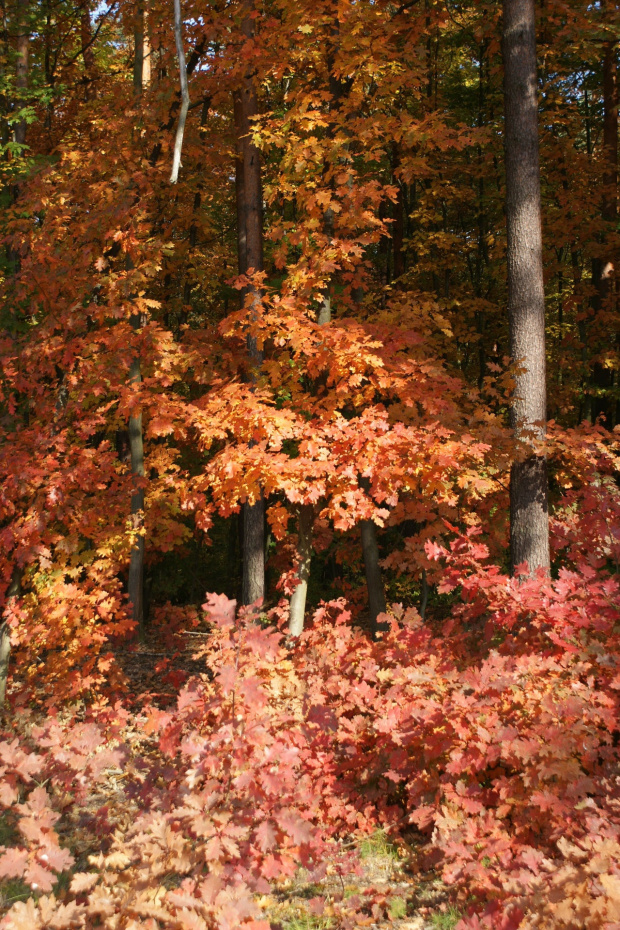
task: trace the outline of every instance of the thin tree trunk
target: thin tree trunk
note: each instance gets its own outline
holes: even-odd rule
[[[604,127],[603,143],[605,155],[605,164],[603,176],[603,183],[604,191],[602,212],[605,220],[612,222],[616,220],[617,214],[618,154],[618,69],[616,41],[606,42],[603,64]]]
[[[259,151],[251,140],[253,117],[258,116],[258,100],[253,73],[248,72],[234,98],[234,112],[237,155],[236,164],[238,241],[239,274],[263,271],[262,198],[261,169]],[[265,502],[262,495],[253,503],[246,502],[243,509],[243,565],[242,598],[244,604],[248,605],[264,598],[265,588]],[[253,336],[248,335],[247,343],[252,383],[256,382],[263,357]],[[247,39],[252,39],[254,32],[253,4],[245,3],[245,17],[242,24],[242,32]],[[244,292],[245,297],[251,294],[251,305],[258,311],[261,297],[259,289],[252,284]]]
[[[179,68],[181,96],[181,106],[173,150],[173,162],[170,179],[170,184],[176,184],[181,163],[181,156],[185,126],[190,100],[189,96],[187,68],[184,50],[182,31],[183,20],[181,11],[180,0],[174,0],[174,23],[175,39]],[[141,73],[143,73],[143,57],[144,25],[143,21],[142,33]]]
[[[128,594],[132,609],[132,617],[137,626],[140,640],[144,639],[144,576],[145,538],[143,534],[144,522],[144,507],[145,497],[142,482],[144,475],[144,456],[142,422],[142,413],[129,418],[129,442],[132,478],[134,485],[131,502],[132,527],[139,533],[131,552],[128,585]],[[139,384],[141,380],[140,358],[133,358],[130,369],[130,383]],[[142,322],[138,314],[132,318],[132,326],[137,330]]]
[[[237,240],[238,270],[240,275],[245,275],[248,267],[247,260],[246,204],[245,195],[244,160],[244,149],[242,137],[243,123],[243,117],[241,91],[237,91],[233,96],[233,108],[236,138],[235,179],[236,210],[237,216]],[[244,295],[241,293],[241,302],[244,303]]]
[[[5,620],[0,626],[0,707],[4,706],[6,695],[11,646],[10,639],[10,627]],[[21,592],[21,585],[22,571],[15,566],[7,594],[7,598],[18,597]]]
[[[381,569],[379,563],[379,552],[376,533],[376,526],[373,521],[361,521],[360,528],[369,604],[369,613],[373,635],[379,628],[386,629],[386,625],[377,626],[377,617],[379,613],[385,612],[386,606]],[[339,110],[346,92],[346,85],[335,73],[335,47],[330,43],[328,54],[329,81],[333,110]],[[319,325],[331,322],[331,281],[327,287],[318,318]],[[327,235],[333,236],[333,212],[328,209],[325,214],[324,227]],[[339,24],[337,20],[332,30],[334,41],[339,39]],[[399,205],[401,220],[403,216],[401,199],[403,190],[400,188]],[[388,248],[387,266],[389,275],[389,250]],[[360,294],[356,291],[356,300],[360,300]],[[328,132],[332,132],[331,126]]]
[[[4,147],[8,142],[10,137],[8,119],[10,112],[10,104],[5,94],[0,95],[0,142]],[[2,47],[2,56],[3,60],[0,60],[0,78],[3,84],[6,74],[6,65],[9,59],[8,34],[6,16],[6,7],[4,3],[2,6],[2,31],[1,35]]]
[[[512,570],[525,561],[531,574],[539,568],[549,570],[548,482],[546,457],[536,451],[534,443],[545,438],[546,425],[545,314],[543,280],[535,25],[535,0],[503,0],[503,48],[504,74],[508,294],[511,361],[519,367],[511,409],[511,424],[522,449],[513,462],[510,485],[510,537]]]
[[[291,597],[289,619],[289,633],[293,636],[298,636],[303,632],[308,583],[310,572],[312,553],[312,529],[314,512],[312,505],[302,505],[299,513],[298,528],[299,526],[297,553],[299,562],[297,573],[298,583]]]
[[[90,14],[88,7],[84,7],[80,20],[80,30],[82,49],[82,55],[85,69],[88,79],[92,79],[95,64],[94,53],[92,46],[92,32]]]
[[[426,570],[422,568],[421,577],[421,600],[419,613],[423,621],[425,619],[427,606],[428,604],[429,588]]]
[[[151,52],[148,31],[148,19],[144,2],[138,2],[134,22],[134,61],[133,76],[134,90],[139,94],[149,85],[151,77]],[[175,12],[175,39],[177,26],[176,19],[176,9]]]
[[[0,707],[4,706],[6,695],[6,691],[8,680],[8,676],[11,644],[10,639],[10,628],[5,620],[0,626]]]
[[[299,636],[303,630],[307,597],[308,580],[311,566],[313,507],[301,507],[298,523],[298,584],[291,598],[289,618],[289,633],[293,636]],[[327,67],[329,75],[329,88],[331,99],[329,108],[331,112],[337,111],[340,107],[344,91],[342,82],[334,73],[334,42],[330,40],[327,49]],[[332,280],[331,275],[324,287],[316,318],[318,325],[325,326],[330,324],[332,315]],[[323,233],[328,241],[334,237],[334,211],[328,206],[323,214]],[[339,23],[336,19],[331,28],[332,39],[336,41],[339,34]],[[333,121],[327,127],[327,138],[333,138]]]
[[[136,7],[134,23],[134,49],[133,80],[134,90],[137,94],[141,94],[143,87],[144,53],[144,38],[145,14],[142,2],[138,2]],[[175,30],[176,28],[176,15],[175,17]]]
[[[56,82],[55,65],[52,54],[52,0],[45,0],[45,19],[44,42],[44,53],[43,57],[45,80],[46,85],[53,89]],[[51,143],[51,132],[54,113],[54,107],[53,96],[50,94],[46,109],[45,122],[45,126],[48,131],[48,144]]]
[[[143,61],[142,78],[143,88],[147,87],[151,84],[152,70],[151,59],[152,51],[149,30],[149,20],[148,13],[145,8],[143,16]]]
[[[362,520],[361,525],[361,536],[369,605],[369,613],[371,624],[371,629],[374,635],[381,630],[385,630],[389,627],[385,623],[377,624],[378,615],[386,612],[386,603],[382,575],[379,563],[379,553],[375,523],[371,520]]]
[[[618,150],[618,92],[616,44],[613,40],[605,43],[603,62],[603,100],[604,108],[603,131],[603,143],[604,165],[602,179],[603,190],[602,217],[609,230],[615,225],[617,216]],[[613,297],[614,268],[612,255],[603,252],[592,261],[592,277],[596,292],[592,303],[595,318],[608,309]],[[597,361],[592,368],[591,379],[594,390],[591,415],[594,420],[600,415],[605,416],[606,425],[613,428],[612,418],[614,410],[607,393],[611,386],[613,373]],[[595,326],[596,336],[600,338],[602,326]],[[606,244],[606,235],[604,232],[601,245]]]
[[[143,641],[145,636],[144,585],[145,542],[144,529],[144,512],[145,496],[142,481],[144,477],[144,452],[142,420],[140,413],[129,418],[129,444],[133,489],[131,501],[131,511],[132,527],[138,534],[131,552],[128,582],[128,595],[132,610],[132,618],[137,627],[139,639]],[[143,91],[144,62],[143,57],[144,33],[144,7],[138,2],[134,27],[135,51],[133,81],[135,97],[139,98]],[[134,357],[131,362],[129,376],[130,383],[139,385],[141,381],[141,366],[139,357]],[[141,314],[134,314],[131,319],[132,328],[137,332],[143,324]],[[128,257],[127,262],[128,271],[133,265]]]
[[[402,183],[396,174],[396,172],[400,165],[400,161],[399,148],[397,143],[393,143],[392,150],[392,179],[398,190],[397,198],[394,204],[394,220],[392,237],[393,247],[394,279],[398,279],[403,275],[405,270],[404,263],[403,240],[404,236],[404,216],[405,210],[403,188]]]
[[[28,9],[26,4],[20,4],[20,15],[19,33],[17,37],[16,80],[17,97],[16,105],[19,110],[25,105],[25,95],[28,85],[29,51]],[[15,142],[25,146],[26,136],[26,120],[21,120],[15,127]]]

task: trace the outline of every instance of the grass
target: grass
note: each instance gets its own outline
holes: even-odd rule
[[[0,884],[0,909],[8,908],[12,905],[19,901],[25,901],[34,894],[29,886],[19,879],[14,878],[3,880]]]
[[[454,928],[461,918],[460,912],[451,905],[445,912],[436,912],[432,915],[431,920],[432,926],[438,930],[452,930]]]
[[[389,915],[391,920],[397,920],[405,918],[407,915],[407,902],[404,898],[396,897],[389,901]]]
[[[312,915],[305,914],[300,916],[296,916],[286,920],[282,924],[283,930],[330,930],[333,926],[333,919],[320,917]]]
[[[29,886],[19,879],[15,878],[8,878],[0,881],[0,909],[4,909],[8,908],[16,902],[26,900],[33,895]],[[19,834],[14,823],[12,818],[5,813],[0,818],[0,846],[13,846],[19,839]]]
[[[396,848],[389,840],[384,830],[378,830],[361,841],[359,848],[361,859],[369,859],[373,858],[399,860],[398,852]]]
[[[0,818],[0,846],[9,846],[14,845],[19,838],[19,834],[13,822],[5,812]]]
[[[14,904],[20,901],[25,901],[32,897],[38,898],[38,893],[19,878],[7,878],[0,881],[0,910],[8,909]],[[0,847],[12,847],[19,843],[20,835],[13,818],[6,813],[0,816]],[[57,896],[68,890],[72,875],[72,871],[66,871],[57,876],[54,886],[54,892]]]

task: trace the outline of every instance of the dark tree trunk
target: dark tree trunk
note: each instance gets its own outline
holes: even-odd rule
[[[538,138],[538,108],[534,0],[503,0],[503,49],[504,71],[508,299],[511,360],[519,367],[511,410],[511,424],[521,445],[511,468],[510,495],[510,540],[512,569],[526,561],[530,572],[549,568],[548,490],[546,458],[534,450],[535,441],[544,439],[546,416],[545,319],[542,252],[540,176]]]
[[[603,65],[604,125],[604,132],[603,141],[605,156],[605,166],[603,176],[604,195],[603,200],[603,218],[611,223],[617,218],[618,149],[618,71],[616,42],[606,42]]]
[[[369,613],[371,624],[371,629],[374,635],[378,630],[387,630],[387,624],[377,624],[378,615],[386,612],[386,603],[381,569],[379,563],[379,553],[375,523],[371,520],[362,520],[361,525],[361,536],[369,605]]]
[[[244,165],[244,147],[242,137],[243,122],[242,101],[241,90],[234,94],[233,102],[236,139],[235,182],[237,225],[237,243],[238,265],[239,274],[244,275],[247,270],[247,246]]]
[[[6,694],[10,656],[10,629],[7,622],[5,621],[0,624],[0,708],[4,705]],[[7,591],[7,598],[19,597],[21,593],[21,585],[22,571],[16,567],[13,570],[12,578]]]
[[[396,201],[394,204],[394,219],[392,236],[393,250],[394,278],[397,279],[403,275],[405,270],[404,261],[403,242],[404,234],[404,217],[405,209],[402,183],[397,176],[396,172],[400,165],[399,149],[397,143],[394,143],[392,150],[392,166],[393,176],[392,181],[397,186],[398,192]]]
[[[603,139],[604,166],[602,178],[603,191],[602,216],[608,230],[614,228],[617,217],[618,145],[618,107],[617,54],[615,41],[605,43],[603,62],[603,100],[604,106]],[[592,262],[592,279],[596,289],[593,304],[596,339],[597,344],[606,327],[604,318],[600,319],[601,315],[611,310],[614,294],[613,287],[615,272],[611,254],[605,254],[607,235],[603,232],[601,253]],[[597,361],[593,366],[591,380],[594,390],[591,405],[592,420],[603,414],[607,426],[613,428],[615,408],[607,393],[612,384],[613,371]]]
[[[144,56],[145,16],[143,4],[140,1],[136,6],[134,25],[134,49],[133,80],[134,90],[138,95],[142,93],[143,87]]]
[[[142,412],[129,417],[128,434],[130,459],[133,487],[131,501],[131,516],[132,528],[139,533],[131,551],[128,584],[128,595],[132,610],[132,619],[136,623],[140,640],[144,640],[145,630],[144,599],[144,562],[145,558],[144,513],[145,494],[143,485],[144,471],[144,452],[142,422]],[[129,374],[129,383],[139,385],[141,381],[141,365],[139,355],[131,359]],[[134,313],[129,320],[133,329],[137,333],[145,322],[142,314]],[[128,254],[125,260],[125,267],[128,272],[135,266]]]
[[[0,708],[4,705],[6,696],[6,687],[7,687],[11,645],[10,638],[10,629],[5,620],[0,625]]]
[[[29,34],[27,20],[28,11],[25,4],[21,11],[21,19],[17,41],[16,74],[16,82],[17,96],[16,105],[19,110],[25,105],[25,95],[28,85],[29,53]],[[26,135],[26,122],[23,120],[15,125],[15,141],[21,145],[25,145]]]
[[[90,14],[89,8],[85,7],[81,14],[80,23],[80,32],[82,48],[82,55],[88,80],[92,80],[92,77],[95,65],[94,53],[92,45],[92,32]]]
[[[258,113],[258,101],[253,73],[247,73],[234,99],[234,111],[237,153],[236,166],[239,273],[263,271],[262,202],[261,169],[259,151],[251,142],[252,120]],[[262,495],[256,502],[244,504],[243,527],[243,570],[242,593],[243,604],[249,605],[265,596],[265,503]],[[262,360],[262,355],[253,337],[248,335],[248,351],[252,382],[256,381]],[[251,15],[253,5],[248,2],[242,30],[246,38],[251,39],[254,34],[254,20]],[[245,297],[250,296],[251,303],[258,309],[261,293],[251,284],[245,292]]]
[[[132,478],[134,485],[131,500],[132,527],[139,532],[131,552],[128,585],[128,594],[132,609],[132,617],[137,626],[140,639],[144,639],[144,576],[145,538],[143,534],[144,522],[144,507],[145,497],[142,482],[144,475],[144,457],[142,423],[142,413],[129,418],[129,444]],[[130,381],[138,385],[141,380],[141,370],[139,358],[133,358],[130,369]],[[135,315],[132,319],[133,329],[138,329],[141,323],[139,316]]]

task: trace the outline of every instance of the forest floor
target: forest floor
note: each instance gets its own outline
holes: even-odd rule
[[[335,876],[330,874],[324,882],[313,884],[304,883],[301,877],[279,888],[260,902],[274,930],[330,930],[337,927],[336,911],[346,917],[346,903],[350,902],[363,909],[367,901],[369,914],[365,920],[356,919],[356,926],[367,927],[371,930],[392,927],[402,930],[452,930],[461,915],[450,905],[448,890],[434,872],[414,874],[400,856],[398,847],[393,844],[379,831],[360,843],[361,873]],[[314,901],[322,901],[318,914]],[[331,901],[339,903],[336,909]]]

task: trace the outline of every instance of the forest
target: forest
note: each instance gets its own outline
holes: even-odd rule
[[[618,60],[620,4],[600,0],[1,0],[0,52],[0,930],[561,930],[619,930],[620,921],[620,324],[618,161]]]

